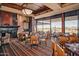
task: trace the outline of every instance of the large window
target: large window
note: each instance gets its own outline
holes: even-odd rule
[[[43,29],[42,21],[40,20],[38,20],[37,23],[37,31],[42,31]]]
[[[50,31],[50,20],[44,20],[43,23],[43,32],[47,32]]]
[[[78,16],[71,16],[69,17],[65,17],[65,33],[76,33],[77,35],[78,25]]]
[[[62,32],[62,19],[60,18],[54,18],[56,19],[51,19],[51,29],[52,33],[55,32]]]
[[[38,20],[37,23],[37,31],[41,31],[46,32],[50,31],[50,20]]]

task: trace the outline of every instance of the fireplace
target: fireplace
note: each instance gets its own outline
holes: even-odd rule
[[[0,26],[0,33],[3,38],[6,34],[6,33],[11,34],[9,35],[13,38],[16,38],[17,36],[17,31],[19,26]]]
[[[5,38],[6,33],[1,33],[3,38],[4,36]]]

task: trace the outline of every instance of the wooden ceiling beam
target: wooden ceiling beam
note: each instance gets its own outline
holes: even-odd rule
[[[24,8],[24,7],[18,5],[13,3],[2,3],[2,6],[6,6],[12,8],[20,10]]]
[[[41,8],[36,10],[36,11],[33,12],[33,14],[37,14],[43,12],[47,10],[51,10],[51,11],[53,10],[45,6],[44,6],[42,7]]]
[[[21,6],[23,7],[24,3],[25,4],[24,2]]]
[[[74,3],[61,3],[59,4],[61,8],[65,8],[64,7],[72,5]]]
[[[44,11],[40,13],[34,14],[36,16],[46,13],[50,12],[51,11],[53,10],[47,10],[45,11]]]
[[[0,7],[1,9],[1,5],[2,5],[0,2]]]

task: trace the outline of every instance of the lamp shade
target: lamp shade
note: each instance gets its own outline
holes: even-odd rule
[[[22,9],[22,13],[25,15],[29,15],[32,14],[33,11],[29,9]]]

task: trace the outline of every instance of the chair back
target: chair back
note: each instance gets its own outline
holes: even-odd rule
[[[31,40],[30,38],[31,42],[31,44],[38,44],[38,37],[36,36],[31,36]]]
[[[62,46],[66,44],[65,43],[68,41],[68,37],[62,36],[59,37],[59,42]]]
[[[55,55],[58,56],[65,56],[65,53],[63,49],[58,45],[56,45],[56,50]]]
[[[56,43],[52,40],[51,48],[52,50],[52,54],[54,57],[56,48]]]
[[[76,36],[70,36],[69,39],[70,39],[69,42],[73,43],[78,41],[78,37]]]
[[[51,47],[53,52],[52,55],[55,56],[64,56],[65,54],[64,49],[63,49],[57,44],[53,41],[52,40],[52,44]]]

